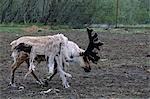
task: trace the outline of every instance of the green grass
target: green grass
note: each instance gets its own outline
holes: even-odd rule
[[[6,33],[5,32],[9,33],[13,33],[26,32],[22,29],[24,29],[28,27],[32,27],[33,25],[38,27],[39,29],[45,27],[43,24],[24,24],[26,25],[22,24],[17,24],[11,23],[9,24],[0,24],[0,30],[1,34],[2,32]],[[46,26],[47,28],[48,27],[48,29],[46,30],[51,31],[65,31],[70,30],[72,29],[67,26],[63,25],[56,25],[58,26]]]
[[[6,33],[4,32],[11,33],[23,33],[26,31],[22,30],[28,27],[30,27],[34,25],[38,27],[39,29],[44,27],[44,25],[40,24],[29,24],[25,25],[21,24],[15,24],[12,23],[8,24],[0,24],[0,33]],[[140,33],[150,33],[150,29],[149,28],[130,28],[124,29],[126,28],[120,28],[114,29],[114,28],[106,30],[102,28],[93,28],[95,32],[111,33],[127,34]],[[63,25],[60,25],[56,26],[47,26],[48,29],[44,30],[41,31],[53,32],[53,31],[57,32],[61,32],[74,31],[81,31],[83,32],[84,31],[85,33],[86,29],[72,29],[67,26]],[[147,27],[147,25],[143,25],[145,26]],[[139,24],[138,26],[140,26]],[[131,27],[133,27],[132,25]]]
[[[0,25],[0,32],[15,33],[23,32],[20,27],[7,27],[9,26],[5,27],[1,27]]]
[[[19,33],[24,31],[21,29],[29,26],[27,25],[15,24],[11,23],[9,24],[0,24],[0,32],[3,33],[3,32],[6,33],[4,32],[11,33]]]
[[[96,32],[107,33],[120,34],[135,34],[139,33],[150,34],[150,29],[145,29],[141,28],[140,30],[140,28],[136,29],[127,29],[127,30],[123,28],[119,28],[115,29],[114,28],[106,30],[102,28],[91,28]],[[75,29],[81,31],[86,31],[86,29]]]
[[[140,28],[146,29],[150,29],[150,24],[139,24],[135,25],[118,25],[118,27],[123,28],[135,29],[139,29],[137,28],[142,29]]]

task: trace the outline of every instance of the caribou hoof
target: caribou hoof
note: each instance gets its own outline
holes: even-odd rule
[[[67,81],[64,85],[63,83],[64,88],[69,88],[70,86]]]
[[[71,74],[67,73],[65,74],[66,76],[71,78],[73,76]]]
[[[23,86],[16,86],[16,84],[14,82],[12,85],[11,81],[9,85],[12,90],[17,90],[21,91],[25,89],[25,87]]]
[[[44,87],[48,87],[48,81],[46,80],[44,80],[44,82],[42,86]]]
[[[10,81],[9,86],[16,88],[17,87],[15,83],[11,83]]]
[[[36,81],[36,83],[44,87],[47,87],[48,85],[48,84],[47,80],[43,81]]]

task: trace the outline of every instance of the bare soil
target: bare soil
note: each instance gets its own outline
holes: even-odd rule
[[[28,33],[22,33],[18,34],[14,33],[0,33],[0,93],[1,99],[78,99],[89,99],[112,98],[133,98],[146,99],[150,98],[150,72],[147,70],[150,69],[150,57],[147,57],[150,51],[150,39],[149,41],[150,34],[146,33],[121,34],[117,33],[109,33],[109,31],[102,33],[98,32],[99,38],[105,44],[101,48],[99,55],[102,56],[100,60],[97,65],[92,64],[92,71],[89,73],[85,73],[80,66],[76,65],[72,65],[68,67],[67,72],[71,73],[73,77],[67,79],[70,83],[71,87],[67,89],[63,88],[61,81],[58,74],[50,81],[48,87],[43,87],[37,84],[34,79],[30,74],[25,81],[23,78],[27,70],[27,66],[25,63],[16,71],[15,76],[15,81],[18,86],[24,86],[24,89],[13,88],[9,86],[10,76],[10,69],[12,62],[10,46],[9,47],[10,42],[21,36],[28,35],[51,35],[59,33],[63,33],[71,40],[77,43],[80,47],[85,49],[88,44],[88,40],[86,32],[83,32],[75,30],[69,30],[66,32],[55,32],[47,33],[49,32]],[[47,67],[44,61],[37,67],[35,72],[39,78],[43,80],[47,73]],[[41,91],[49,89],[50,88],[55,88],[61,90],[58,92],[52,91],[47,94],[40,94]]]

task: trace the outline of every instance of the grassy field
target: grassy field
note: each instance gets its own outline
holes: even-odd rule
[[[29,24],[25,25],[15,24],[11,23],[13,24],[0,24],[0,32],[15,33],[31,32],[38,32],[45,31],[47,32],[56,31],[60,32],[58,31],[66,31],[73,30],[86,31],[86,29],[72,29],[67,26],[59,25],[61,26],[47,26],[40,24]],[[92,28],[97,32],[103,32],[118,33],[124,34],[128,33],[126,34],[137,33],[149,33],[150,27],[150,25],[120,25],[119,27],[121,28],[114,29],[116,28],[111,28],[107,30],[104,28]]]

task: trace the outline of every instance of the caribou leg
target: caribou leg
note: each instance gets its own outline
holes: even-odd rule
[[[24,62],[18,63],[17,62],[15,63],[11,66],[11,79],[10,84],[12,87],[16,87],[15,83],[14,82],[15,70],[16,72],[17,68]]]
[[[54,60],[54,73],[50,76],[49,76],[45,79],[44,84],[46,86],[48,86],[48,81],[51,81],[53,77],[57,74],[57,64],[55,58]]]
[[[69,88],[70,86],[68,82],[67,83],[66,75],[68,77],[72,77],[71,74],[67,73],[62,69],[63,65],[62,58],[61,56],[56,56],[55,60],[56,58],[56,61],[57,65],[58,63],[57,68],[59,72],[60,77],[62,81],[62,85],[66,88]]]
[[[19,54],[13,55],[14,61],[14,62],[11,67],[11,78],[10,85],[14,87],[15,87],[14,78],[15,72],[18,67],[27,59],[27,56],[21,53]]]
[[[54,72],[49,78],[48,76],[46,80],[51,81],[53,77],[57,74],[58,70],[57,69],[57,64],[55,58],[54,61]],[[63,71],[64,69],[64,62],[63,64]]]
[[[43,85],[44,84],[35,74],[33,70],[32,69],[31,74],[35,79],[38,84]],[[26,60],[26,62],[29,69],[30,66],[29,59]]]
[[[57,64],[55,58],[54,60],[54,72],[51,76],[47,78],[48,81],[52,80],[52,79],[57,73]]]

